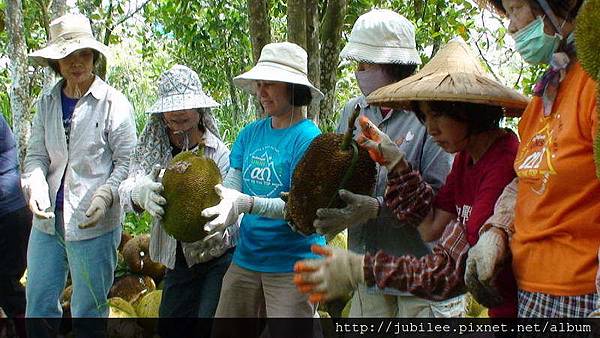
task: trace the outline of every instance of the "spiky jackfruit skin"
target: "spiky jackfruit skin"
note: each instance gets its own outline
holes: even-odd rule
[[[159,309],[162,297],[162,290],[155,290],[145,295],[134,304],[135,310],[139,317],[146,318],[159,318]]]
[[[130,239],[123,247],[122,254],[124,260],[131,271],[135,273],[149,276],[153,278],[157,283],[161,281],[166,271],[166,267],[162,264],[151,260],[149,251],[150,239],[150,235],[146,234],[140,234]]]
[[[204,238],[207,233],[203,230],[204,226],[210,219],[201,216],[201,212],[206,208],[214,206],[221,201],[213,187],[223,181],[219,169],[213,160],[203,155],[198,155],[193,152],[182,152],[172,159],[165,172],[162,181],[164,188],[163,195],[167,202],[162,222],[163,229],[173,237],[183,242],[195,242]]]
[[[590,75],[595,81],[600,81],[600,0],[586,0],[582,6],[576,19],[575,36],[575,40],[577,55],[582,66]]]
[[[110,310],[109,314],[109,318],[133,318],[137,317],[136,311],[133,306],[128,302],[122,298],[118,297],[113,297],[109,299],[108,298],[108,302]]]
[[[345,206],[344,202],[336,195],[339,189],[346,171],[350,167],[353,154],[352,149],[345,151],[340,150],[344,136],[340,134],[326,133],[315,138],[294,171],[289,197],[286,208],[288,217],[300,232],[307,235],[315,232],[313,222],[316,217],[316,211],[320,208],[341,208]],[[358,161],[351,177],[343,188],[357,194],[371,195],[375,184],[376,174],[375,164],[369,156],[367,151],[358,146]],[[329,206],[330,200],[336,196],[334,202]]]

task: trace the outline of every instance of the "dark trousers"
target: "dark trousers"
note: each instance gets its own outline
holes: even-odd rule
[[[9,318],[25,313],[25,288],[21,285],[19,281],[26,269],[27,245],[31,229],[32,218],[32,214],[27,207],[25,207],[0,217],[0,307],[2,307]]]
[[[161,337],[179,337],[181,333],[181,327],[191,329],[201,337],[209,337],[211,325],[210,320],[201,321],[195,320],[191,318],[213,318],[218,304],[223,277],[231,262],[234,249],[230,249],[221,256],[204,263],[201,263],[188,267],[181,247],[178,242],[176,258],[176,263],[174,269],[168,269],[165,275],[161,304],[159,310],[159,332]],[[181,318],[175,320],[168,318]]]

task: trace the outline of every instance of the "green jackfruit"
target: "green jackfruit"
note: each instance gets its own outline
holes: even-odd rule
[[[338,248],[342,249],[347,250],[347,234],[344,232],[340,232],[333,238],[327,242],[327,245]]]
[[[203,227],[210,219],[201,216],[201,212],[206,208],[214,206],[220,202],[220,198],[214,190],[214,186],[222,182],[222,178],[219,169],[213,160],[204,155],[204,148],[200,147],[197,151],[180,153],[169,163],[162,180],[164,188],[163,195],[167,202],[162,222],[162,226],[166,232],[178,240],[185,242],[195,242],[204,238],[206,234]]]
[[[113,297],[108,299],[109,309],[109,318],[133,318],[137,317],[136,312],[131,304],[122,298],[118,297]]]
[[[315,233],[313,222],[316,217],[316,211],[320,208],[343,208],[345,204],[338,196],[338,190],[343,188],[357,194],[371,195],[375,184],[376,172],[375,163],[370,157],[367,151],[357,145],[352,139],[355,122],[359,112],[358,110],[349,118],[349,128],[345,135],[330,133],[323,134],[314,139],[293,173],[291,187],[286,207],[289,220],[301,232],[306,235]]]
[[[135,310],[139,317],[144,318],[159,318],[159,309],[162,297],[162,290],[155,290],[145,295],[135,303]]]
[[[577,55],[583,67],[595,81],[600,81],[600,0],[586,0],[582,6],[576,19],[575,36]]]

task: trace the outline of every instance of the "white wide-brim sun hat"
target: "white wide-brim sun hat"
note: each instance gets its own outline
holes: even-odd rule
[[[356,21],[353,27],[347,43],[340,53],[340,57],[344,59],[373,64],[393,64],[420,65],[422,62],[416,47],[414,25],[402,15],[387,9],[374,9],[360,16]]]
[[[315,103],[323,99],[324,94],[310,82],[307,76],[307,52],[299,46],[289,42],[283,42],[281,43],[272,43],[264,46],[257,64],[250,70],[234,78],[235,85],[252,94],[256,94],[255,82],[260,80],[265,81],[283,82],[294,84],[303,85],[309,88],[312,96],[311,102]]]
[[[29,54],[29,58],[34,62],[42,66],[48,66],[48,60],[61,60],[77,50],[86,49],[92,49],[102,54],[109,59],[111,55],[110,49],[105,45],[95,39],[88,18],[80,14],[66,14],[52,21],[49,27],[49,41],[46,47]]]

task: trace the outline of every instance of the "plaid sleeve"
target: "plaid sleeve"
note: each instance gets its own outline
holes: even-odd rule
[[[368,286],[376,285],[380,288],[390,287],[403,291],[407,291],[424,298],[434,300],[443,300],[462,293],[466,290],[463,278],[466,258],[469,247],[466,237],[465,227],[461,223],[453,222],[447,226],[440,240],[431,253],[420,258],[408,255],[397,257],[389,255],[380,250],[376,255],[366,254],[364,260],[364,271],[365,281]]]
[[[433,198],[433,190],[431,186],[424,181],[420,173],[409,166],[405,171],[398,173],[391,172],[388,176],[388,185],[384,197],[386,204],[392,211],[399,221],[418,226],[430,211]]]

